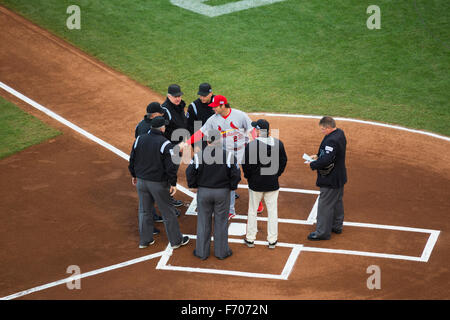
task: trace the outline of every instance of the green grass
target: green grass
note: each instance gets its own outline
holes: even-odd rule
[[[28,147],[54,137],[60,134],[60,132],[46,125],[39,120],[23,111],[13,104],[0,97],[0,159],[4,158]]]
[[[341,116],[392,123],[414,128],[427,130],[450,136],[450,57],[450,2],[446,0],[380,0],[375,2],[381,8],[381,30],[368,30],[366,9],[373,1],[334,0],[288,1],[212,18],[208,18],[172,5],[169,0],[32,0],[0,0],[0,2],[45,27],[113,67],[162,94],[166,94],[167,86],[172,83],[180,84],[188,103],[196,98],[198,84],[207,80],[212,84],[214,92],[226,95],[232,106],[248,111],[257,111]],[[71,3],[81,6],[81,30],[67,30],[65,23],[67,18],[66,9]],[[225,4],[225,0],[208,0],[210,5]]]

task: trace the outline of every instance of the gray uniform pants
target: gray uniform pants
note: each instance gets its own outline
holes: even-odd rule
[[[343,195],[344,191],[344,187],[337,189],[327,188],[321,187],[318,205],[317,219],[316,232],[319,237],[330,238],[332,229],[337,230],[341,230],[343,225],[344,218]]]
[[[228,256],[230,252],[230,249],[228,245],[228,215],[230,203],[230,189],[226,188],[222,188],[218,189],[212,188],[199,187],[197,194],[197,207],[198,211],[197,222],[197,235],[195,255],[203,259],[209,258],[210,250],[212,223],[212,216],[214,213],[214,253],[217,258],[224,258]]]
[[[175,208],[170,201],[169,184],[168,182],[156,182],[137,178],[137,189],[139,200],[139,223],[140,245],[146,245],[153,240],[153,213],[155,201],[162,215],[167,236],[171,245],[179,245],[182,241],[182,235],[180,231]]]

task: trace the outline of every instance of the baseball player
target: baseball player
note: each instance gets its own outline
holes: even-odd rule
[[[217,130],[222,134],[223,140],[223,146],[225,150],[233,152],[238,163],[240,164],[243,158],[245,146],[250,140],[249,136],[256,137],[256,132],[251,124],[252,122],[248,115],[242,111],[236,109],[232,109],[228,103],[227,99],[222,95],[216,95],[213,100],[209,105],[214,110],[215,114],[208,119],[205,124],[186,141],[187,144],[191,145],[203,138],[204,134],[209,130]],[[234,190],[230,192],[230,205],[229,220],[235,216],[235,192]],[[261,202],[257,212],[261,212],[263,209]]]

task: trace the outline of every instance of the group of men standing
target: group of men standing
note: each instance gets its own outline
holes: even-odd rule
[[[194,155],[186,170],[186,177],[189,188],[197,188],[197,235],[194,255],[203,260],[209,258],[211,242],[212,223],[214,219],[214,255],[221,260],[233,255],[228,245],[228,220],[235,216],[235,191],[241,178],[241,168],[249,186],[249,198],[247,231],[244,243],[253,248],[257,232],[257,214],[263,210],[262,200],[264,199],[268,211],[267,239],[269,248],[275,248],[278,240],[277,207],[279,187],[278,179],[286,168],[287,158],[283,143],[278,139],[270,135],[270,125],[267,120],[261,119],[252,122],[246,113],[231,107],[226,98],[221,95],[214,95],[211,86],[207,83],[202,83],[199,87],[199,98],[190,104],[185,114],[186,105],[182,98],[183,93],[177,84],[169,85],[166,99],[162,105],[154,101],[148,105],[146,115],[136,128],[135,135],[136,139],[131,150],[129,165],[129,170],[132,176],[132,183],[136,186],[139,198],[139,216],[140,248],[145,248],[154,243],[153,235],[160,232],[153,225],[154,221],[163,221],[172,248],[177,248],[189,242],[189,237],[182,235],[178,224],[176,206],[183,202],[172,198],[176,191],[177,173],[183,151],[192,146]],[[341,192],[324,191],[323,196],[324,202],[321,206],[322,188],[317,179],[321,192],[319,200],[318,225],[317,230],[308,237],[309,240],[322,240],[329,239],[328,229],[338,234],[342,231],[343,213],[342,198],[346,174],[340,173],[339,178],[341,182],[344,175],[344,182],[336,183],[336,177],[326,188],[342,188]],[[328,133],[334,137],[318,150],[317,160],[311,163],[311,169],[317,170],[334,165],[327,173],[345,170],[345,144],[335,142],[336,139],[345,139],[343,131],[335,128]],[[327,129],[334,124],[327,122],[318,125]],[[163,217],[157,215],[154,207],[156,203]],[[327,214],[321,214],[321,210],[327,210]],[[318,177],[325,171],[318,171]]]

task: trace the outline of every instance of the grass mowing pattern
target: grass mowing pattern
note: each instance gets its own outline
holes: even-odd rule
[[[214,92],[226,95],[232,106],[248,111],[257,111],[341,116],[399,124],[412,128],[423,129],[450,136],[450,84],[449,80],[450,60],[450,2],[446,0],[380,0],[375,3],[381,8],[381,30],[370,30],[366,28],[367,8],[373,1],[332,0],[316,1],[302,1],[292,0],[212,18],[205,17],[172,5],[169,0],[107,0],[0,0],[4,4],[64,38],[116,69],[165,95],[169,83],[179,83],[185,93],[184,99],[188,103],[195,99],[199,83],[207,81],[212,84]],[[81,30],[67,30],[66,25],[66,7],[77,3],[81,9]],[[211,5],[227,3],[221,0],[209,0]]]

